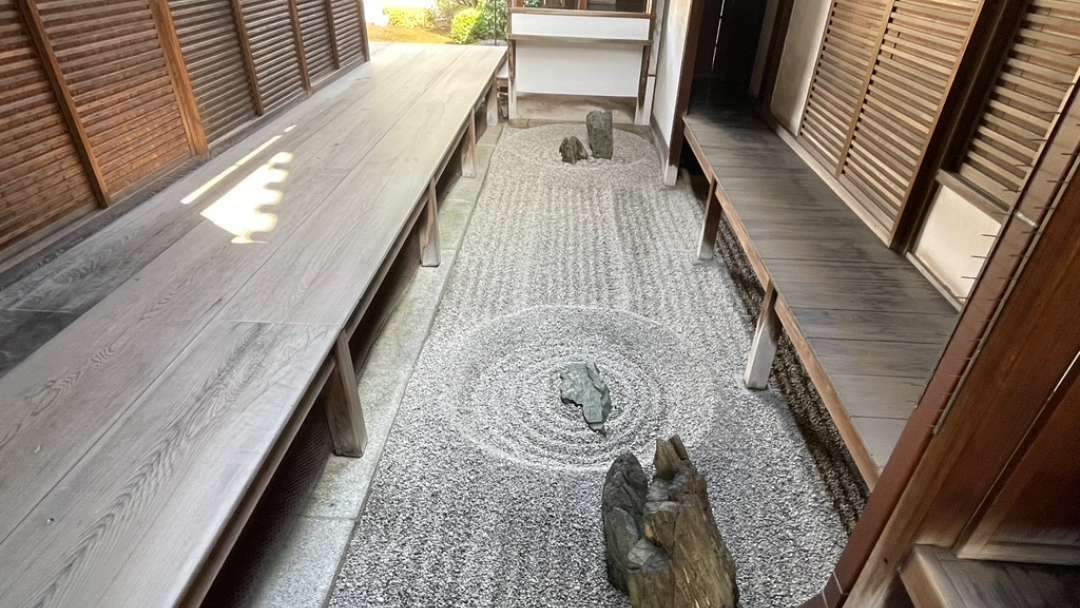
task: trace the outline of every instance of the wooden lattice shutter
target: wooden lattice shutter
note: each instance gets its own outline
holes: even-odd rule
[[[343,65],[358,58],[363,57],[363,27],[358,0],[330,0],[334,34],[336,38],[339,61]]]
[[[330,29],[329,6],[326,0],[296,0],[302,41],[309,74],[312,81],[317,81],[331,72],[335,69],[335,59],[331,40],[332,34]]]
[[[169,0],[169,5],[207,137],[212,143],[255,117],[251,83],[247,75],[230,0]]]
[[[264,111],[270,111],[304,91],[302,76],[297,50],[297,41],[294,33],[288,0],[243,0],[242,5],[244,23],[249,42],[258,91]]]
[[[148,178],[191,156],[191,152],[153,17],[145,0],[114,0],[107,2],[73,2],[66,0],[36,0],[45,30],[88,136],[90,146],[100,165],[105,187],[110,194],[118,197],[138,187]]]
[[[961,176],[1003,207],[1011,207],[1028,179],[1039,153],[1071,90],[1077,86],[1077,75],[1080,68],[1080,0],[1034,0],[1029,4],[1007,55],[1004,59],[974,135],[959,170]]]
[[[950,88],[980,6],[979,0],[894,0],[893,4],[841,173],[848,185],[860,195],[866,209],[886,230],[892,231],[906,200]]]
[[[69,131],[39,57],[14,0],[0,0],[0,132],[3,136],[0,146],[0,250],[36,231],[61,222],[95,207],[94,195]]]
[[[879,47],[881,26],[890,3],[886,0],[863,1],[855,0],[836,0],[832,5],[799,132],[800,138],[833,172],[838,169],[847,147],[850,129],[858,114],[864,90],[865,81]]]

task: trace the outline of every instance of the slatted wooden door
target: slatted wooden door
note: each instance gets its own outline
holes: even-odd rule
[[[331,73],[338,65],[335,50],[330,18],[329,5],[328,0],[296,0],[299,24],[304,55],[312,82],[316,82]]]
[[[1080,0],[1032,0],[1028,6],[1001,66],[977,127],[959,167],[959,176],[1003,209],[1012,207],[1029,179],[1033,166],[1060,115],[1069,95],[1075,90],[1080,69]]]
[[[105,188],[110,195],[118,198],[144,184],[146,180],[190,157],[192,153],[165,61],[154,19],[145,0],[114,0],[107,2],[72,2],[64,0],[35,0],[48,39],[87,133],[90,146],[100,165]]]
[[[835,0],[830,19],[830,31],[824,39],[800,134],[862,205],[881,233],[892,235],[937,123],[981,5],[981,0],[891,0],[884,4],[846,0]]]
[[[252,95],[252,85],[247,75],[233,12],[231,0],[169,0],[169,6],[205,131],[210,142],[216,141],[256,117],[256,111]]]
[[[241,0],[244,28],[248,38],[257,91],[263,111],[267,112],[279,107],[294,97],[303,93],[304,86],[295,33],[293,29],[289,0]]]
[[[359,59],[364,59],[364,36],[366,36],[359,0],[329,0],[331,11],[333,29],[336,37],[338,55],[341,66]]]
[[[70,219],[96,207],[95,197],[70,131],[25,23],[14,0],[0,0],[0,131],[3,135],[0,145],[0,250],[35,232]]]

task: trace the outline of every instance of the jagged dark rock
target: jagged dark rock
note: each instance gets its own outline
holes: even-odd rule
[[[694,467],[681,440],[676,436],[666,441],[658,439],[654,462],[656,473],[646,492],[640,523],[633,527],[641,531],[641,537],[634,542],[623,561],[619,556],[629,540],[623,534],[616,545],[608,540],[607,507],[608,484],[604,490],[605,538],[608,554],[609,578],[615,586],[626,591],[634,608],[693,608],[701,606],[716,608],[734,608],[738,603],[735,565],[713,518],[705,480]],[[612,467],[608,475],[609,480],[622,478],[627,467],[623,455]],[[625,581],[625,588],[614,582],[611,565],[626,565],[618,581]],[[632,526],[624,525],[624,530],[630,530]]]
[[[604,425],[610,413],[612,406],[609,389],[602,377],[598,368],[593,362],[573,364],[560,373],[561,391],[561,399],[563,403],[580,407],[585,421],[592,430],[603,433],[605,429]]]
[[[580,160],[584,160],[588,158],[588,153],[583,143],[576,136],[571,136],[563,139],[559,149],[562,157],[562,161],[566,163],[575,164]]]
[[[648,480],[637,458],[631,453],[624,453],[617,458],[607,473],[602,496],[602,519],[606,550],[607,577],[611,584],[625,593],[630,593],[625,574],[630,567],[631,551],[643,536],[641,525],[644,512]]]
[[[588,135],[589,145],[594,158],[605,159],[613,159],[613,117],[610,111],[595,110],[588,113],[586,119],[586,124]]]

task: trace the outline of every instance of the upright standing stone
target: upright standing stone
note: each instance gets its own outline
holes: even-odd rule
[[[627,592],[634,608],[733,608],[738,605],[735,565],[713,519],[705,482],[689,459],[684,445],[677,436],[667,441],[658,440],[654,463],[656,474],[646,493],[640,522],[636,527],[642,534],[625,554],[629,534],[635,527],[620,525],[621,535],[609,535],[609,505],[615,504],[608,497],[609,487],[620,488],[612,481],[623,479],[632,455],[620,456],[609,472],[604,491],[603,509],[608,558],[608,576],[613,585]],[[619,511],[628,515],[637,512],[635,508]]]
[[[586,120],[589,144],[594,158],[613,159],[613,120],[611,111],[594,110],[588,113]]]

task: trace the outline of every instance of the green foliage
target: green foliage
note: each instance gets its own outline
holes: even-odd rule
[[[434,27],[434,14],[430,9],[414,7],[397,7],[393,8],[385,8],[383,13],[387,16],[389,25],[406,28],[419,29],[430,29]]]
[[[477,40],[480,33],[479,27],[482,17],[481,11],[476,8],[466,8],[459,11],[453,18],[451,27],[450,36],[454,41],[460,44],[469,44]]]
[[[484,39],[505,39],[508,19],[508,3],[502,0],[482,0],[479,6],[481,13],[481,22],[479,26],[479,30],[478,37]]]
[[[477,6],[477,0],[436,0],[436,5],[435,14],[437,20],[444,24],[450,24],[454,16],[459,11],[466,8],[473,8]]]

